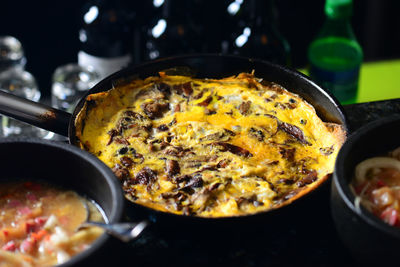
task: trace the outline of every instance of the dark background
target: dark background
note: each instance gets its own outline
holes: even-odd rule
[[[51,82],[51,76],[56,67],[71,62],[76,62],[79,48],[78,36],[80,9],[85,1],[62,1],[46,0],[34,1],[12,0],[1,0],[0,35],[13,35],[22,42],[28,60],[26,69],[36,77],[43,95],[49,95]],[[400,58],[400,21],[398,17],[400,2],[396,0],[354,0],[354,10],[352,20],[354,31],[364,51],[364,61],[371,61]],[[306,56],[307,46],[316,35],[325,18],[323,12],[324,0],[309,0],[305,1],[293,0],[275,0],[279,16],[279,28],[283,36],[290,42],[292,65],[297,68],[305,67],[307,63]],[[212,9],[212,0],[203,0],[210,2],[210,9]]]

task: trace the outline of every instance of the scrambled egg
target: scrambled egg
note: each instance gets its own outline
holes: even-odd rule
[[[208,217],[215,217],[244,215],[276,208],[287,204],[316,187],[332,173],[336,156],[345,138],[345,133],[340,125],[323,122],[316,114],[314,108],[298,96],[287,91],[279,85],[258,79],[251,74],[242,73],[237,76],[220,79],[201,79],[182,76],[169,76],[161,72],[159,77],[150,77],[144,80],[137,79],[127,84],[118,86],[109,91],[91,95],[76,120],[76,133],[82,148],[94,154],[112,169],[121,182],[127,198],[132,201],[148,207],[172,213]]]

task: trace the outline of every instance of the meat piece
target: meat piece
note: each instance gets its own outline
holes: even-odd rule
[[[207,106],[211,103],[212,99],[211,95],[210,97],[209,95],[205,100],[197,104],[200,106],[206,107]]]
[[[151,128],[152,124],[152,123],[149,119],[142,115],[138,113],[130,111],[127,111],[123,114],[125,115],[125,119],[126,121],[129,117],[133,123],[128,124],[127,127],[128,128],[132,128],[130,124],[138,124],[143,127],[146,128]]]
[[[294,157],[296,149],[294,148],[285,148],[281,147],[280,149],[279,147],[279,152],[283,158],[289,160],[287,161],[292,162],[294,161]]]
[[[221,151],[226,152],[224,151],[228,151],[234,154],[245,157],[251,157],[253,156],[249,151],[245,149],[228,143],[222,142],[215,142],[211,144],[219,147]]]
[[[305,136],[302,130],[296,126],[288,123],[282,122],[278,122],[278,129],[280,129],[289,134],[299,141],[300,143],[304,144],[311,145],[305,138]]]
[[[147,185],[151,184],[155,182],[157,178],[157,173],[148,167],[144,167],[143,169],[138,172],[135,176],[135,183]]]
[[[170,85],[169,85],[165,83],[158,83],[160,84],[156,84],[156,87],[158,90],[166,95],[170,95],[171,89]]]
[[[113,141],[115,136],[116,136],[120,133],[115,129],[110,129],[112,130],[108,131],[108,133],[110,136],[110,138],[107,144],[108,145],[110,145]]]
[[[187,195],[180,191],[177,191],[173,192],[166,192],[161,194],[161,197],[167,201],[168,205],[172,205],[175,210],[181,210],[185,208],[182,204],[182,202],[186,200],[188,197]]]
[[[193,175],[184,175],[179,177],[175,177],[175,183],[180,184],[185,183],[183,187],[179,188],[179,190],[189,194],[191,195],[195,192],[195,188],[199,188],[203,186],[204,182],[203,183],[202,175],[199,173],[197,173]]]
[[[186,155],[189,151],[190,153],[190,149],[183,149],[182,147],[178,146],[171,146],[166,149],[165,149],[164,153],[167,155],[178,157],[182,157]]]
[[[128,117],[133,118],[137,120],[143,120],[145,119],[142,115],[131,110],[126,110],[123,114]]]
[[[222,129],[225,131],[218,132],[204,136],[205,137],[200,138],[200,141],[225,141],[223,142],[229,141],[231,136],[235,136],[236,134],[233,132],[227,129]]]
[[[198,168],[202,166],[203,164],[204,163],[212,161],[215,161],[218,156],[200,155],[191,154],[191,156],[188,156],[182,163],[185,169],[188,168]]]
[[[310,184],[315,181],[317,180],[318,176],[317,172],[315,170],[311,170],[308,175],[302,179],[295,183],[299,187],[304,187],[306,185]]]
[[[136,95],[136,99],[165,99],[170,93],[170,87],[169,85],[164,83],[159,83],[161,84],[155,84],[154,87],[148,88],[146,88],[142,90]]]
[[[126,195],[130,200],[135,201],[139,198],[136,195],[136,189],[131,186],[130,180],[125,180],[123,183],[123,189]]]
[[[275,103],[274,107],[279,108],[283,110],[290,109],[295,109],[297,106],[296,102],[294,103],[290,102],[284,103],[279,102]]]
[[[114,139],[115,143],[119,144],[130,145],[129,141],[125,138],[121,137],[115,137]]]
[[[139,153],[135,153],[134,155],[135,159],[135,162],[140,164],[144,162],[144,157],[143,155]]]
[[[276,92],[276,93],[280,95],[284,94],[285,90],[286,89],[284,89],[279,85],[272,82],[271,81],[270,89]]]
[[[258,90],[258,82],[256,81],[251,77],[250,76],[248,80],[247,78],[248,86],[250,88],[254,88],[252,89]]]
[[[263,163],[266,165],[278,165],[279,163],[279,161],[277,160],[273,161],[264,161]]]
[[[157,118],[162,116],[163,112],[167,110],[169,105],[168,103],[150,102],[151,103],[146,103],[142,104],[141,108],[148,117],[152,119]]]
[[[274,199],[276,202],[276,204],[280,204],[287,200],[292,198],[296,195],[302,190],[301,188],[297,188],[297,189],[292,190],[276,197]]]
[[[192,97],[195,99],[200,99],[203,95],[203,91],[202,91],[198,93],[198,94]]]
[[[188,187],[197,188],[202,187],[204,183],[202,179],[202,175],[200,174],[196,174],[192,177],[191,178],[186,185]]]
[[[219,188],[219,187],[223,184],[218,182],[216,183],[215,183],[211,185],[207,188],[207,191],[211,192]]]
[[[166,192],[161,194],[161,197],[164,199],[173,199],[177,202],[181,202],[186,199],[187,199],[187,195],[186,197],[182,192],[176,191],[178,192]]]
[[[280,184],[291,185],[295,183],[295,179],[288,179],[282,178],[278,180],[277,183]]]
[[[160,150],[162,150],[166,148],[167,146],[171,146],[170,145],[168,142],[162,141],[159,146],[160,148]]]
[[[183,192],[184,192],[189,195],[193,195],[195,192],[195,191],[192,187],[188,186],[186,186],[179,189],[179,190]]]
[[[181,106],[179,102],[178,105],[177,103],[173,111],[176,112],[180,112],[181,110]]]
[[[166,159],[166,171],[169,178],[171,178],[176,175],[180,173],[180,168],[179,164],[176,160],[172,160],[168,159],[167,161]]]
[[[148,118],[140,114],[130,110],[127,110],[123,112],[122,116],[118,121],[116,125],[117,135],[122,136],[128,137],[129,136],[140,136],[138,135],[146,136],[151,129],[152,127],[152,121]]]
[[[192,178],[192,176],[190,175],[181,175],[183,176],[174,177],[174,178],[173,182],[178,183],[178,184],[184,182],[190,181]]]
[[[177,92],[177,94],[182,94],[186,97],[190,97],[188,96],[192,95],[193,91],[191,84],[191,82],[187,82],[182,84],[176,85],[175,84],[174,88]]]
[[[241,103],[239,107],[239,112],[243,115],[248,115],[249,113],[249,112],[251,105],[251,101],[245,101]]]
[[[202,168],[195,172],[199,173],[207,170],[215,170],[217,169],[217,165],[215,164],[211,164],[213,165],[206,165],[202,167]]]
[[[229,141],[230,137],[229,135],[228,135],[224,132],[215,132],[217,133],[213,133],[200,138],[200,141]]]
[[[129,178],[129,170],[125,168],[118,164],[116,164],[114,168],[112,170],[116,176],[119,180],[124,180],[128,178]]]
[[[265,87],[271,87],[275,84],[273,82],[266,80],[262,80],[260,83]]]
[[[229,159],[224,159],[220,161],[217,163],[217,168],[225,168],[229,165],[230,161]]]
[[[154,152],[158,151],[157,150],[157,147],[152,143],[150,143],[149,147],[149,151]]]
[[[130,158],[126,156],[122,156],[120,160],[122,165],[126,167],[129,167],[133,165],[134,161]]]

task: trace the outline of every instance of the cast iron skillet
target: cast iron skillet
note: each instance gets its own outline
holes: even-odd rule
[[[197,78],[220,78],[237,74],[241,72],[248,72],[255,71],[255,76],[281,85],[290,91],[301,96],[315,107],[318,114],[324,121],[342,124],[347,132],[347,124],[342,107],[334,97],[299,72],[261,60],[232,56],[209,54],[199,54],[165,58],[130,67],[115,73],[100,82],[88,91],[86,95],[108,90],[117,84],[126,82],[136,77],[144,78],[150,76],[157,75],[159,71],[169,69],[173,72],[181,73],[187,71],[194,73]],[[25,100],[23,101],[0,91],[0,113],[19,119],[42,128],[64,135],[68,133],[70,144],[79,145],[75,134],[74,120],[84,104],[85,96],[80,100],[72,115],[44,106],[34,105]],[[280,213],[285,210],[289,217],[293,215],[291,210],[300,210],[290,208],[296,206],[300,199],[308,198],[308,194],[295,201],[295,205],[291,204],[279,209],[246,216],[221,218],[215,219],[176,215],[157,211],[130,203],[130,207],[134,207],[135,213],[140,211],[150,214],[154,220],[166,220],[165,225],[174,228],[176,221],[187,222],[189,226],[196,222],[211,224],[233,225],[234,222],[240,222],[258,220],[264,215],[270,219],[277,217],[274,213]]]
[[[110,223],[115,223],[120,221],[123,213],[124,205],[124,200],[122,191],[120,186],[111,170],[104,164],[94,156],[76,147],[66,144],[46,141],[38,139],[21,139],[13,138],[0,140],[0,166],[1,172],[0,181],[20,180],[35,181],[40,180],[69,189],[76,191],[79,194],[93,200],[101,206],[107,218]],[[117,258],[109,257],[109,252],[113,247],[120,246],[118,242],[106,234],[103,234],[92,244],[90,248],[77,255],[67,262],[58,266],[62,267],[83,266],[99,266],[105,262],[115,262]],[[93,265],[96,263],[100,265]]]
[[[390,151],[400,146],[399,131],[400,133],[400,115],[395,115],[367,124],[352,134],[343,146],[338,155],[333,176],[332,183],[331,206],[333,218],[339,235],[348,249],[352,252],[356,259],[364,264],[379,266],[383,266],[384,263],[391,263],[398,262],[398,254],[400,239],[400,229],[390,226],[365,209],[361,205],[361,210],[357,210],[354,203],[355,198],[349,187],[352,178],[353,180],[356,165],[362,161],[369,158],[387,154]]]

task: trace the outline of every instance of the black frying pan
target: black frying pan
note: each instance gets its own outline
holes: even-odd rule
[[[177,71],[181,74],[185,71],[194,72],[196,77],[205,78],[220,78],[237,74],[241,72],[248,72],[255,71],[255,76],[281,85],[290,91],[298,94],[315,107],[318,114],[324,121],[342,124],[347,131],[347,124],[342,107],[334,97],[313,82],[307,77],[296,71],[261,60],[240,57],[208,54],[164,58],[121,70],[106,78],[88,91],[86,95],[111,89],[113,85],[126,82],[135,77],[143,78],[155,75],[162,70],[173,69],[169,71]],[[75,118],[85,103],[85,96],[80,100],[72,115],[52,108],[15,97],[6,93],[0,92],[0,113],[26,122],[44,129],[52,131],[69,137],[70,144],[77,145],[78,141],[75,135],[75,127],[74,122]],[[134,207],[135,212],[139,210],[148,213],[157,220],[167,219],[167,225],[174,225],[176,220],[188,222],[190,226],[194,222],[203,222],[227,225],[225,221],[230,221],[229,226],[234,222],[253,221],[254,219],[258,221],[260,217],[267,216],[269,220],[280,217],[272,214],[285,212],[289,217],[293,216],[292,206],[296,206],[296,210],[300,210],[297,203],[306,197],[303,197],[291,204],[281,208],[252,215],[237,217],[213,218],[215,219],[176,215],[157,211],[134,204],[130,205]],[[174,222],[171,224],[169,220]]]

